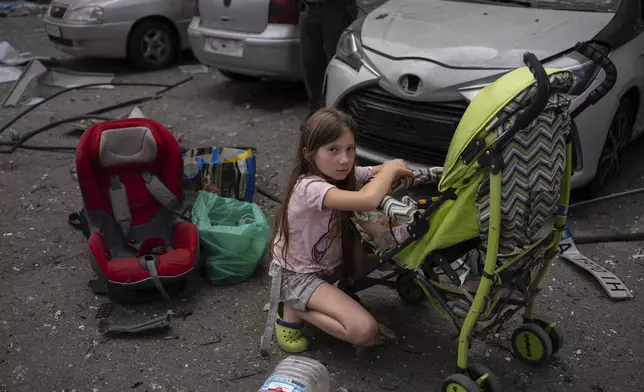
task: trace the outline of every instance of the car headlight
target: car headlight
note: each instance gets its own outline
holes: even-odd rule
[[[102,23],[104,14],[103,8],[94,6],[87,6],[74,9],[70,11],[66,19],[71,22],[88,23]]]
[[[601,68],[591,60],[575,51],[573,51],[568,54],[551,61],[543,64],[545,68],[550,68],[568,70],[572,72],[574,78],[574,82],[573,86],[569,92],[570,95],[577,96],[585,92],[595,80]],[[495,81],[500,75],[484,80],[478,80],[476,84],[463,87],[457,90],[467,99],[471,102],[482,89]],[[606,47],[599,47],[600,50],[603,50],[605,55],[609,55]]]
[[[359,37],[351,27],[349,27],[344,31],[339,40],[337,45],[335,57],[353,68],[354,70],[359,71],[363,64],[362,60],[364,55],[362,44]]]
[[[574,84],[569,93],[571,95],[580,95],[589,88],[596,78],[601,68],[596,63],[577,52],[574,51],[567,55],[554,60],[543,65],[545,67],[570,70],[573,74],[574,78]]]

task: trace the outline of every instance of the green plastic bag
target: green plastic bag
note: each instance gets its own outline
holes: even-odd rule
[[[214,285],[237,283],[244,281],[252,275],[263,256],[271,237],[271,229],[267,218],[257,204],[219,196],[213,193],[200,191],[192,210],[192,221],[197,226],[200,238],[202,260],[205,266],[207,279]]]

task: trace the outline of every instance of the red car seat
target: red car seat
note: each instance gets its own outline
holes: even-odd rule
[[[76,155],[77,172],[87,219],[92,233],[88,241],[91,255],[91,266],[101,281],[107,285],[108,296],[119,303],[141,291],[156,287],[165,299],[170,299],[166,288],[174,283],[185,281],[189,274],[196,272],[199,246],[199,238],[196,226],[190,222],[182,220],[175,212],[180,206],[183,164],[179,145],[170,132],[155,121],[143,118],[137,118],[103,122],[93,126],[85,132],[79,142]]]

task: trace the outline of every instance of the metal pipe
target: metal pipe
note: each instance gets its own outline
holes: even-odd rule
[[[575,244],[589,244],[598,243],[621,242],[631,242],[644,241],[644,232],[637,232],[635,233],[627,233],[605,234],[600,235],[578,236],[573,237]]]
[[[588,200],[570,205],[569,208],[577,207],[601,201],[610,200],[615,198],[633,195],[641,193],[644,193],[644,188],[641,188],[628,191],[613,194],[593,199]]]

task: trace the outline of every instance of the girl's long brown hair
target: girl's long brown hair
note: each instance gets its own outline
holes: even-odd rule
[[[296,154],[295,167],[286,185],[286,194],[277,217],[272,244],[276,244],[276,240],[282,242],[282,259],[286,264],[289,241],[288,206],[295,186],[300,176],[313,175],[320,176],[340,189],[353,191],[357,189],[355,173],[355,163],[344,181],[335,181],[328,178],[316,167],[314,158],[319,148],[332,142],[340,137],[346,131],[354,132],[355,124],[347,114],[335,109],[326,108],[317,111],[304,124]],[[340,231],[343,257],[343,264],[351,270],[353,262],[353,248],[356,238],[349,221],[350,212],[334,211],[338,216],[338,222]]]

